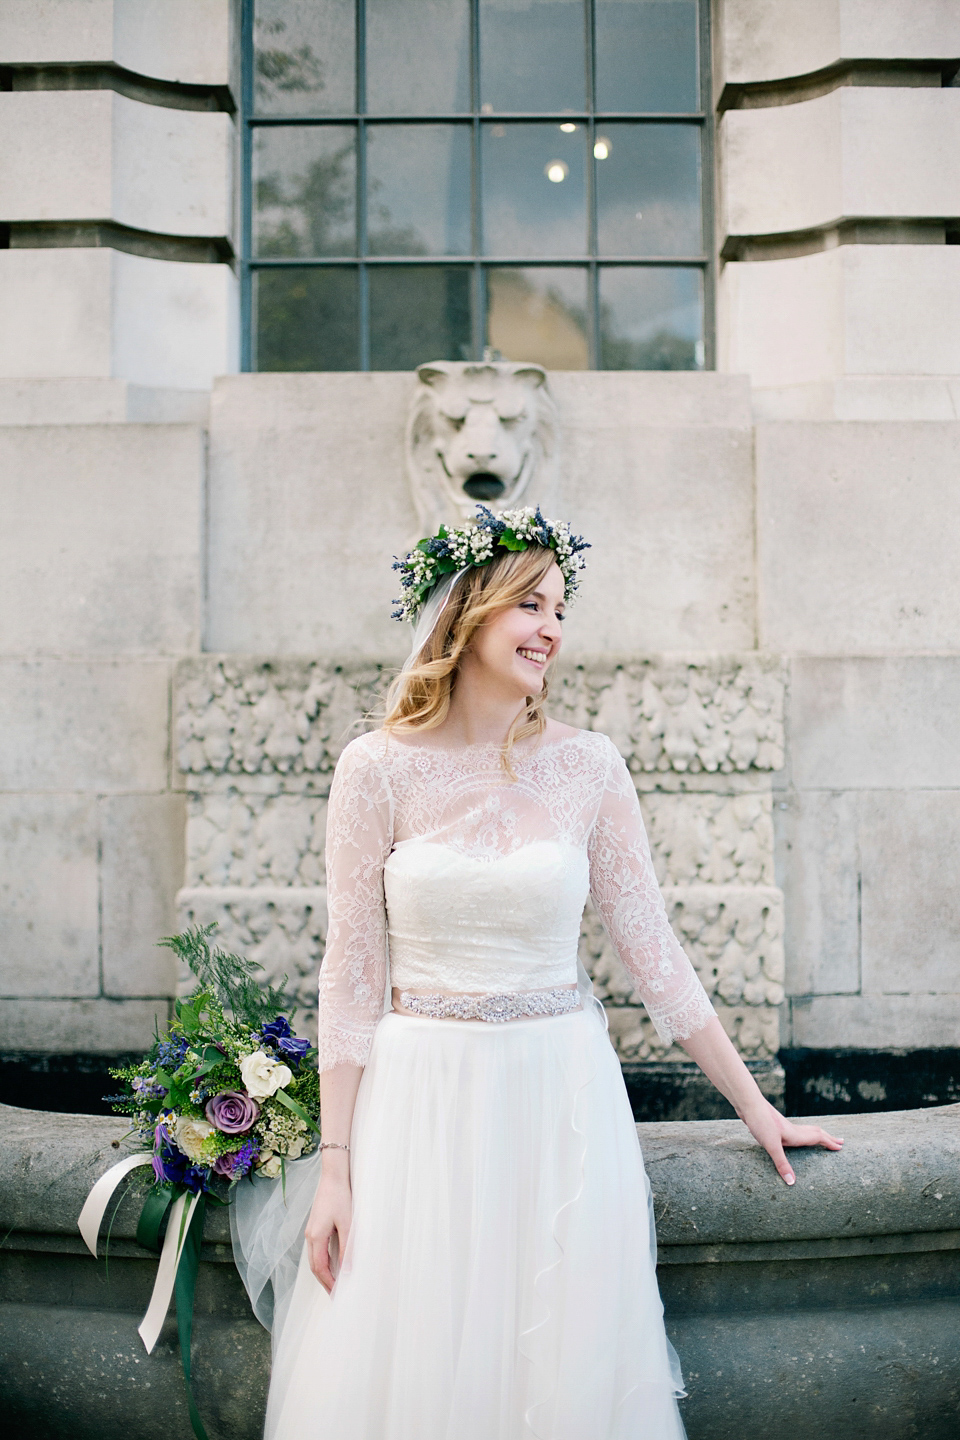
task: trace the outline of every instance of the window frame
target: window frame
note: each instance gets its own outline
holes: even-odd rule
[[[356,270],[358,277],[359,372],[370,372],[369,270],[380,266],[460,266],[471,269],[472,359],[484,359],[487,300],[486,272],[490,269],[564,267],[588,272],[588,369],[600,369],[600,336],[598,330],[600,272],[604,267],[673,268],[699,269],[703,277],[703,371],[716,369],[716,273],[714,195],[715,130],[712,104],[711,0],[698,0],[700,110],[687,112],[604,112],[595,109],[595,0],[585,0],[587,109],[582,111],[520,113],[480,111],[479,0],[469,0],[471,41],[471,111],[429,114],[373,115],[366,111],[365,0],[355,0],[355,111],[323,115],[264,115],[254,112],[254,0],[241,0],[241,139],[240,230],[241,372],[255,371],[253,275],[267,269],[343,268]],[[481,210],[481,129],[483,124],[562,123],[571,121],[586,124],[588,253],[579,257],[501,257],[481,253],[479,229]],[[598,127],[619,122],[693,125],[700,129],[702,253],[689,256],[620,256],[597,253],[597,214],[595,141]],[[462,256],[368,256],[367,249],[366,146],[368,128],[384,125],[451,124],[471,125],[472,137],[471,219],[472,252]],[[356,255],[340,257],[256,257],[253,252],[253,131],[263,127],[348,126],[356,128]]]

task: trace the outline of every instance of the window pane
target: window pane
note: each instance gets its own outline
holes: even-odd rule
[[[600,269],[600,326],[601,369],[692,370],[704,368],[702,272],[689,268],[610,267]]]
[[[576,370],[589,368],[589,351],[587,333],[587,271],[577,268],[530,267],[493,269],[487,273],[487,309],[486,344],[505,359],[538,363],[549,369]]]
[[[596,0],[596,104],[599,111],[683,112],[700,110],[698,48],[698,0]]]
[[[354,5],[343,0],[256,0],[254,26],[254,110],[262,114],[319,114],[352,113],[355,108]]]
[[[585,126],[571,124],[568,134],[557,124],[491,124],[481,127],[483,217],[482,221],[484,252],[491,255],[525,257],[586,255],[587,241],[585,190]]]
[[[471,351],[471,272],[465,267],[414,266],[402,267],[376,266],[368,271],[371,337],[371,368],[375,370],[410,370],[429,360],[460,360],[469,358]]]
[[[559,112],[586,108],[585,63],[585,0],[479,0],[480,40],[480,79],[482,112]]]
[[[327,126],[284,126],[255,129],[253,153],[254,229],[254,254],[261,257],[307,257],[355,254],[356,245],[355,193],[356,189],[355,134],[353,127]]]
[[[695,124],[606,124],[597,130],[595,141],[599,253],[609,255],[698,256],[702,250],[700,187],[700,127]]]
[[[368,222],[368,248],[373,255],[463,255],[471,251],[471,134],[469,126],[425,125],[370,125],[367,129]]]
[[[359,367],[357,271],[352,267],[286,268],[254,272],[254,308],[257,370],[263,371],[350,371]]]
[[[470,110],[470,0],[366,0],[367,111],[374,114],[436,114]]]

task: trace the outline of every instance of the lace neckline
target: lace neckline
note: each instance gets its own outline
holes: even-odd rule
[[[485,753],[500,755],[503,747],[497,742],[476,742],[455,747],[441,747],[407,742],[382,730],[374,732],[381,737],[385,747],[392,743],[400,749],[414,753],[452,759]],[[518,749],[514,747],[511,756],[514,763],[521,763],[546,753],[558,750],[565,746],[582,740],[586,732],[579,730],[553,741],[541,742],[530,748]]]

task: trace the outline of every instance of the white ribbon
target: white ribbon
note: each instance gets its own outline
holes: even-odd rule
[[[182,1195],[171,1205],[166,1233],[152,1295],[146,1314],[138,1329],[148,1354],[152,1352],[165,1320],[172,1296],[180,1260],[199,1197],[195,1195]],[[110,1198],[122,1179],[137,1166],[152,1163],[152,1154],[136,1154],[126,1158],[110,1168],[92,1187],[78,1218],[78,1228],[87,1247],[96,1259],[99,1229]]]
[[[199,1199],[198,1195],[181,1195],[173,1204],[169,1213],[167,1228],[153,1291],[147,1311],[138,1329],[148,1354],[152,1352],[165,1320],[172,1296],[178,1268],[189,1229]]]
[[[139,1153],[127,1157],[110,1168],[93,1186],[84,1204],[78,1219],[78,1227],[83,1239],[93,1256],[97,1259],[97,1239],[106,1208],[114,1191],[124,1176],[137,1166],[152,1163],[152,1155]]]

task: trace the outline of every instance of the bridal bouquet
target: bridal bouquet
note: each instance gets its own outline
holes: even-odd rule
[[[161,940],[190,968],[198,983],[191,994],[174,1002],[172,1021],[140,1063],[110,1072],[126,1089],[112,1099],[114,1108],[130,1117],[135,1149],[101,1176],[89,1193],[77,1224],[94,1257],[101,1223],[113,1191],[132,1170],[150,1165],[154,1181],[146,1194],[137,1228],[137,1242],[161,1255],[153,1294],[139,1331],[148,1353],[154,1349],[171,1302],[175,1296],[181,1359],[192,1427],[199,1440],[207,1439],[191,1390],[191,1343],[193,1304],[206,1203],[226,1204],[235,1185],[257,1176],[286,1185],[286,1165],[312,1151],[319,1136],[319,1079],[310,1042],[293,1034],[285,991],[259,984],[252,963],[209,944],[214,925]]]
[[[233,1182],[251,1173],[283,1180],[286,1162],[310,1152],[318,1130],[319,1084],[315,1066],[305,1063],[311,1055],[310,1041],[294,1036],[288,1019],[279,1011],[285,1004],[284,993],[258,985],[249,962],[209,947],[210,926],[164,940],[190,967],[201,983],[190,997],[175,1001],[169,1032],[158,1039],[143,1062],[110,1073],[128,1087],[126,1093],[114,1099],[114,1108],[130,1116],[140,1145],[150,1150],[156,1183],[194,1194],[216,1193],[215,1178]]]

